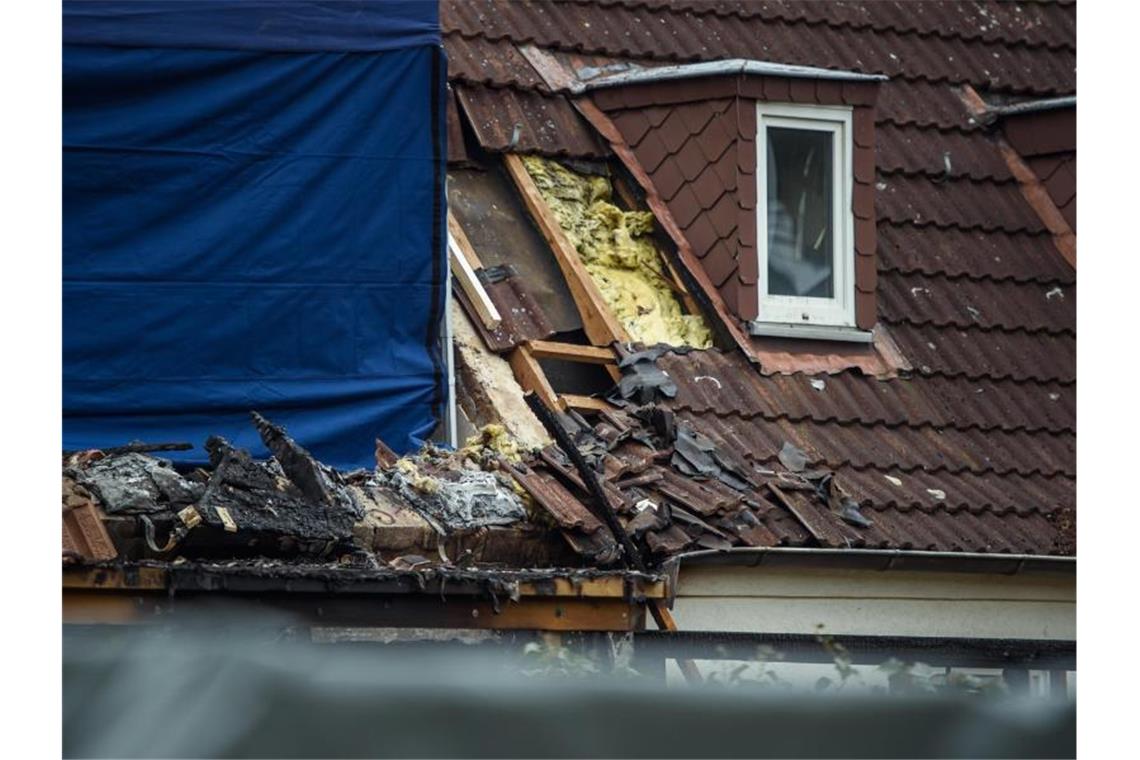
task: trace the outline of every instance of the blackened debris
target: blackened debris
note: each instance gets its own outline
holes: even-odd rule
[[[220,437],[212,437],[206,444],[212,460],[217,463],[198,507],[205,524],[232,532],[235,524],[238,531],[266,532],[309,540],[342,541],[350,539],[358,513],[346,491],[331,500],[331,505],[311,501],[299,485],[291,480],[277,461],[260,462],[253,460],[248,451],[236,449]]]
[[[703,478],[715,478],[735,489],[743,491],[750,488],[748,477],[743,468],[734,462],[709,438],[699,432],[688,421],[682,421],[676,425],[676,437],[673,443],[674,451],[671,461],[672,466],[686,475]]]
[[[436,475],[426,475],[406,465],[393,469],[389,475],[390,481],[400,495],[448,529],[459,529],[490,525],[509,525],[525,520],[526,514],[523,504],[512,488],[495,473],[476,469],[462,469],[458,471],[438,470]]]
[[[255,426],[265,446],[272,454],[286,475],[308,500],[331,507],[330,489],[320,466],[307,451],[286,434],[283,428],[272,423],[254,410],[251,415]]]
[[[666,372],[658,367],[656,361],[659,357],[673,349],[666,346],[658,346],[653,348],[629,354],[622,359],[618,365],[622,375],[618,383],[606,396],[607,400],[618,406],[624,406],[631,402],[640,405],[650,404],[656,401],[659,397],[672,398],[676,397],[678,390],[676,385]]]
[[[132,452],[116,456],[106,456],[81,469],[72,470],[75,479],[99,498],[106,514],[141,514],[168,511],[196,502],[203,494],[203,486],[182,477],[169,461]]]

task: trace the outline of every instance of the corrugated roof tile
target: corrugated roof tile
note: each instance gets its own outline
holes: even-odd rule
[[[460,103],[477,138],[485,150],[500,152],[536,153],[549,156],[583,158],[598,158],[608,156],[611,152],[563,95],[545,96],[539,93],[520,90],[471,86],[459,84],[456,88]],[[517,139],[512,143],[517,125]]]
[[[875,208],[879,219],[922,226],[933,225],[941,228],[974,229],[995,231],[1042,233],[1045,228],[1039,217],[1025,201],[1017,185],[955,180],[936,182],[927,177],[881,174],[875,186]]]
[[[985,329],[1039,331],[1076,335],[1076,287],[992,280],[950,279],[944,276],[887,272],[881,279],[881,285],[878,291],[881,316],[890,323],[904,322],[914,325],[930,324],[940,326],[978,327]]]

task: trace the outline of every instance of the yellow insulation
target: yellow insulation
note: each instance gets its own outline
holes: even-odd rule
[[[460,458],[470,458],[479,462],[487,453],[502,455],[508,462],[517,463],[522,462],[521,448],[518,442],[502,424],[492,423],[484,426],[474,435],[466,440],[464,447],[459,450]]]
[[[578,174],[553,161],[537,157],[523,157],[524,165],[567,236],[578,252],[607,305],[629,334],[632,341],[652,345],[658,343],[708,348],[712,345],[711,332],[701,315],[686,315],[668,280],[663,261],[650,236],[654,220],[652,213],[645,211],[623,211],[613,204],[611,184],[605,177]]]

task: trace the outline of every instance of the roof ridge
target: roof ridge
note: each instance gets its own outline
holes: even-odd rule
[[[1016,48],[1076,51],[1075,43],[1039,41],[1033,42],[1023,39],[986,39],[981,33],[973,34],[934,28],[922,31],[916,27],[902,28],[889,22],[868,21],[863,23],[848,19],[836,21],[825,17],[814,19],[781,14],[778,10],[766,18],[761,11],[751,12],[711,4],[701,7],[682,7],[666,4],[653,4],[645,0],[568,0],[580,4],[608,6],[620,5],[628,9],[641,8],[653,13],[668,13],[672,15],[690,15],[696,17],[714,15],[723,18],[737,18],[743,20],[758,18],[776,21],[790,25],[803,24],[809,26],[827,26],[834,29],[871,30],[877,32],[889,31],[901,35],[911,35],[921,38],[936,37],[946,40],[958,40],[964,42],[977,42],[984,45],[998,45],[1008,48]]]

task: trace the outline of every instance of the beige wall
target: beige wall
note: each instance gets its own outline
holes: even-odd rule
[[[918,572],[688,565],[681,568],[673,614],[680,629],[814,634],[821,622],[828,633],[858,635],[939,636],[992,638],[1076,639],[1075,575],[1051,574],[998,575],[971,573]]]

